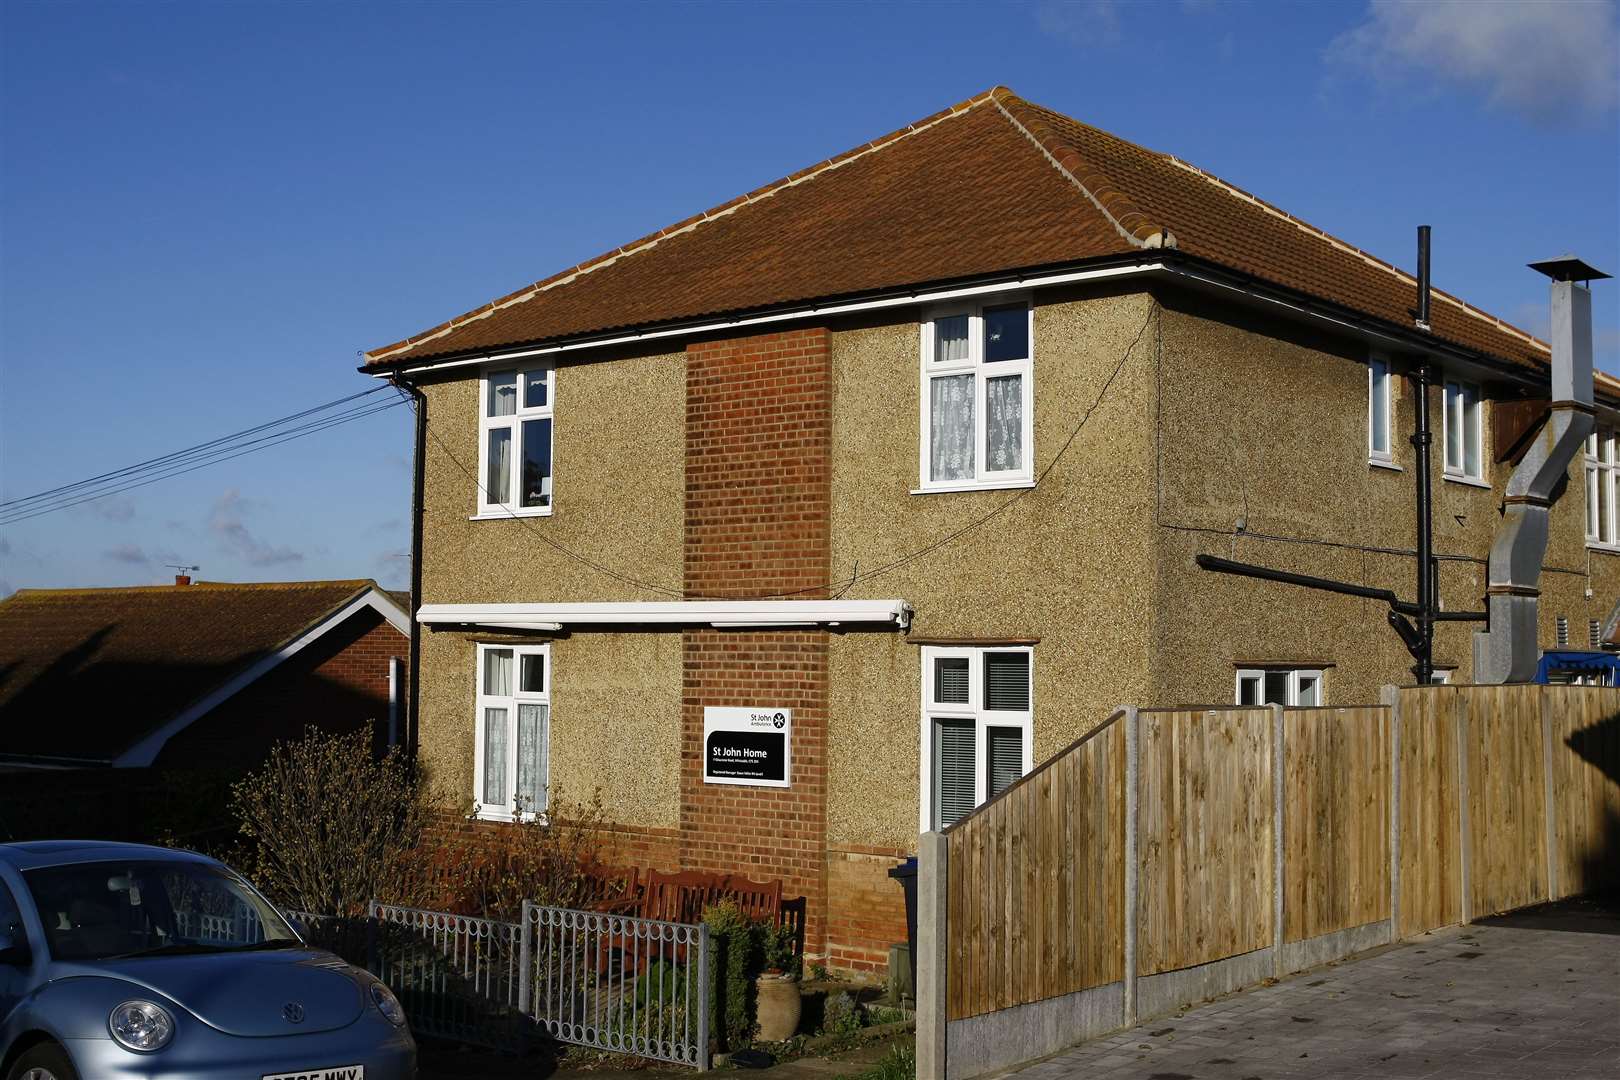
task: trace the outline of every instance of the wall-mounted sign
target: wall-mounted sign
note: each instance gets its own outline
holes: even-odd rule
[[[791,773],[791,709],[706,707],[704,711],[704,783],[789,788]]]

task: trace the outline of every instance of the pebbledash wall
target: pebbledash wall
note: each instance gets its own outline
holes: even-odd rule
[[[556,378],[553,516],[520,520],[475,520],[479,382],[464,367],[428,382],[423,603],[669,600],[671,595],[902,598],[916,609],[910,631],[600,628],[553,639],[550,782],[568,800],[599,791],[613,825],[607,857],[644,866],[722,870],[777,878],[809,899],[808,953],[839,969],[878,972],[905,933],[900,890],[886,872],[915,849],[919,823],[921,643],[1034,641],[1034,765],[1090,730],[1119,703],[1232,702],[1236,667],[1261,662],[1324,666],[1328,704],[1369,699],[1383,683],[1406,681],[1409,661],[1373,603],[1202,573],[1191,562],[1200,550],[1411,592],[1411,487],[1408,474],[1367,465],[1365,346],[1254,320],[1173,292],[1075,288],[1034,297],[1034,488],[913,494],[918,482],[919,310],[676,347],[606,350],[560,365]],[[439,630],[423,635],[420,755],[436,791],[454,808],[472,806],[476,643],[500,636]],[[793,785],[785,790],[703,785],[700,772],[703,707],[767,703],[793,708]],[[1553,616],[1606,617],[1620,593],[1620,556],[1584,550],[1578,463],[1553,517],[1543,641],[1551,646]],[[1459,557],[1443,570],[1447,607],[1476,606],[1507,465],[1493,466],[1494,492],[1436,480],[1438,547]],[[1446,629],[1439,658],[1469,677],[1468,628]],[[1401,386],[1396,461],[1410,469],[1411,404]],[[982,524],[921,559],[905,557],[982,518]],[[560,552],[546,539],[587,556],[611,575]]]

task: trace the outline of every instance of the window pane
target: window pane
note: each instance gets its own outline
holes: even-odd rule
[[[1014,470],[1022,467],[1023,389],[1023,375],[990,378],[987,382],[986,420],[986,469],[996,471]]]
[[[1257,706],[1263,704],[1261,691],[1262,681],[1259,676],[1245,676],[1240,678],[1238,685],[1238,704],[1245,706]]]
[[[1390,452],[1389,429],[1389,379],[1387,366],[1381,362],[1375,362],[1370,365],[1369,404],[1369,432],[1370,448],[1373,453],[1386,454]]]
[[[1600,478],[1598,486],[1598,511],[1599,537],[1601,542],[1608,543],[1614,541],[1612,500],[1614,483],[1613,474],[1607,474]]]
[[[512,663],[512,651],[508,649],[492,650],[485,650],[485,665],[483,691],[487,696],[511,696]]]
[[[1464,460],[1463,465],[1465,474],[1472,477],[1483,477],[1481,450],[1482,420],[1482,408],[1477,389],[1470,388],[1465,391],[1464,400]]]
[[[544,654],[523,654],[520,659],[520,691],[526,693],[544,693]]]
[[[971,374],[934,378],[930,382],[930,479],[936,481],[970,480],[974,478],[974,378]]]
[[[1299,689],[1297,705],[1307,707],[1320,706],[1319,679],[1314,675],[1300,675],[1299,680]]]
[[[1601,460],[1607,464],[1615,463],[1617,442],[1620,442],[1614,432],[1607,432],[1600,437]]]
[[[551,464],[552,438],[552,419],[546,418],[523,422],[523,459],[522,488],[520,505],[527,507],[542,507],[550,505],[552,487]]]
[[[546,725],[548,717],[548,707],[544,705],[520,705],[518,709],[517,784],[516,791],[520,801],[519,809],[530,812],[540,812],[546,808]]]
[[[1026,358],[1030,355],[1029,346],[1029,318],[1027,305],[1020,304],[985,309],[983,314],[984,336],[984,358],[986,362],[993,362]]]
[[[1445,387],[1445,467],[1449,470],[1460,470],[1463,466],[1463,398],[1460,387],[1453,382],[1446,382]]]
[[[493,417],[512,415],[516,410],[516,373],[508,372],[488,377],[488,398],[486,415]]]
[[[965,657],[937,658],[934,663],[934,700],[939,703],[953,703],[966,704],[969,700],[969,659]]]
[[[525,386],[523,408],[534,408],[543,407],[547,404],[548,398],[547,371],[540,371],[524,372]]]
[[[487,453],[487,470],[485,486],[486,499],[490,503],[505,503],[510,499],[511,449],[512,431],[508,426],[489,431],[489,443]]]
[[[973,810],[975,803],[975,737],[973,721],[937,719],[934,730],[934,764],[935,820],[937,828],[946,828]]]
[[[993,727],[987,729],[987,794],[992,798],[1022,777],[1024,772],[1023,759],[1023,734],[1021,729],[1015,728]]]
[[[1029,667],[1030,654],[1021,652],[987,652],[984,656],[985,684],[984,708],[993,710],[1012,711],[1028,711],[1030,706]]]
[[[938,362],[956,362],[968,360],[969,354],[969,318],[965,314],[938,319],[935,323],[935,354],[934,359]]]
[[[1586,530],[1589,537],[1597,538],[1599,534],[1598,490],[1599,478],[1599,473],[1597,469],[1589,467],[1585,471],[1586,486],[1587,526]]]
[[[484,715],[484,770],[483,803],[491,805],[506,805],[511,793],[507,783],[507,710],[503,708],[486,708]]]
[[[1264,704],[1288,705],[1288,693],[1289,673],[1285,671],[1276,671],[1264,673]]]

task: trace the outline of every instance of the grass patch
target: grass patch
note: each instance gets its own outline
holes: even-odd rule
[[[902,1041],[893,1046],[885,1055],[864,1071],[841,1078],[841,1080],[916,1080],[916,1059],[914,1042]]]

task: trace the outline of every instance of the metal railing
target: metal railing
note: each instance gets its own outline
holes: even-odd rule
[[[709,1060],[712,948],[708,927],[524,903],[519,924],[383,904],[373,901],[363,920],[287,911],[304,925],[306,940],[369,970],[396,992],[415,1032],[500,1049],[521,1050],[541,1032],[561,1042],[707,1069]]]
[[[707,926],[535,905],[525,901],[522,916],[526,985],[520,987],[519,1008],[559,1041],[685,1065],[708,1068],[711,945]]]

